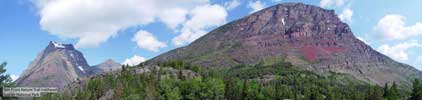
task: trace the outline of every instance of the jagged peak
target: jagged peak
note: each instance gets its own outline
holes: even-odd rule
[[[271,7],[267,7],[269,8],[278,7],[301,7],[314,8],[318,8],[318,9],[327,11],[335,13],[334,12],[334,10],[326,9],[324,9],[318,6],[305,4],[303,3],[281,3],[276,5],[275,5]],[[288,9],[281,9],[284,10],[290,10]]]
[[[296,3],[292,2],[294,3],[280,3],[267,8],[261,10],[256,12],[253,14],[251,15],[261,15],[262,12],[269,11],[269,10],[274,11],[285,11],[290,12],[290,10],[292,10],[304,12],[310,13],[321,14],[321,12],[325,16],[337,17],[337,16],[334,10],[330,9],[325,9],[318,6],[312,5],[301,3]]]
[[[65,49],[74,50],[74,46],[71,44],[64,44],[54,41],[50,41],[49,47],[50,47],[58,49]]]
[[[49,42],[52,43],[54,47],[59,48],[64,48],[66,47],[62,44],[54,41]]]
[[[35,60],[33,60],[22,75],[15,83],[19,86],[54,86],[60,88],[64,86],[69,82],[75,79],[88,76],[93,74],[93,71],[88,68],[88,64],[83,56],[83,54],[74,48],[72,44],[64,44],[54,41],[50,41],[47,47],[37,56]],[[39,82],[34,82],[35,81],[41,81]],[[55,77],[48,77],[53,76]]]
[[[312,6],[314,5],[310,5],[299,2],[295,3],[297,2],[291,2],[287,3],[281,3],[274,5],[277,6]],[[316,6],[315,5],[315,7],[316,7]],[[270,7],[269,6],[269,8],[270,8]]]

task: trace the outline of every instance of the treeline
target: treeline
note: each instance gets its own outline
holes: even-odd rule
[[[285,99],[300,100],[398,100],[403,99],[422,100],[422,81],[415,79],[412,92],[408,93],[398,87],[396,83],[388,84],[383,87],[368,84],[356,80],[349,76],[335,73],[327,76],[321,76],[312,72],[300,69],[287,62],[283,62],[271,64],[260,63],[253,65],[241,65],[232,67],[218,68],[204,68],[178,61],[172,61],[157,64],[161,68],[151,67],[151,73],[135,74],[133,70],[137,67],[129,67],[125,65],[119,75],[109,74],[89,80],[87,84],[77,90],[74,96],[70,96],[71,93],[51,94],[36,99],[59,99],[66,100],[70,99],[85,100],[104,99],[127,100],[157,99],[174,100],[199,100],[210,99],[219,100],[223,99],[232,100],[281,100]],[[182,75],[177,75],[177,77],[162,77],[166,74],[162,72],[164,67],[170,67],[176,69],[176,74],[183,74],[180,70],[190,70],[197,72],[197,76],[193,78],[187,78]],[[146,66],[137,66],[141,68]]]

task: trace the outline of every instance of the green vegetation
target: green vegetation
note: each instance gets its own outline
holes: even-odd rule
[[[346,75],[333,73],[328,76],[323,76],[293,66],[289,63],[275,60],[264,59],[261,63],[250,65],[241,65],[232,67],[206,68],[193,65],[178,61],[172,61],[156,64],[161,67],[150,67],[150,72],[146,73],[136,74],[134,69],[141,68],[145,68],[144,63],[136,67],[122,66],[122,71],[118,74],[108,74],[90,79],[86,84],[79,88],[74,94],[73,99],[82,100],[89,100],[105,98],[120,100],[158,99],[175,100],[199,100],[210,99],[219,100],[223,99],[230,100],[281,100],[285,99],[304,100],[396,100],[409,98],[412,100],[420,100],[422,97],[422,81],[415,79],[411,95],[402,91],[395,82],[391,85],[385,84],[384,88],[374,85],[367,84],[364,82],[357,82]],[[59,99],[66,100],[73,98],[66,93],[44,96],[38,99]],[[181,70],[191,70],[197,73],[193,78],[186,77]],[[164,68],[172,68],[173,73],[178,74],[173,77],[168,77],[169,72],[164,72]]]
[[[9,77],[11,76],[5,73],[6,71],[6,69],[5,68],[7,64],[8,63],[4,62],[0,64],[0,90],[3,90],[3,87],[10,87],[15,85],[12,81],[11,77]],[[12,98],[7,98],[3,96],[3,92],[1,92],[0,96],[0,100],[5,99],[14,99]]]
[[[411,95],[412,96],[408,99],[411,100],[422,100],[422,80],[414,79],[412,87],[413,87]]]

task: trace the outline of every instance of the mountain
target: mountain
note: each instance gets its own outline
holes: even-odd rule
[[[17,80],[16,79],[17,86],[39,86],[58,87],[62,87],[75,80],[81,77],[85,77],[93,74],[93,70],[89,70],[89,66],[82,53],[75,49],[72,44],[62,44],[52,41],[36,58],[27,68]]]
[[[408,65],[397,62],[386,56],[376,51],[355,37],[347,24],[340,21],[340,20],[333,10],[327,10],[315,6],[298,3],[283,3],[267,8],[235,21],[231,22],[212,31],[186,46],[168,52],[151,59],[146,63],[154,63],[174,60],[178,60],[207,67],[227,67],[244,64],[255,64],[261,61],[275,62],[283,60],[291,63],[295,66],[323,75],[334,73],[350,75],[360,80],[371,83],[381,85],[387,82],[398,82],[402,84],[410,84],[412,78],[421,78],[422,72]]]
[[[93,66],[90,67],[90,70],[93,70],[96,74],[100,74],[101,73],[113,71],[120,70],[121,68],[121,64],[114,61],[115,60],[109,59],[104,62],[97,65]]]

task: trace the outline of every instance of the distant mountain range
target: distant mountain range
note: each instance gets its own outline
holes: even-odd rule
[[[326,75],[332,73],[337,73],[349,75],[366,82],[382,85],[387,82],[398,82],[404,84],[410,84],[410,79],[422,77],[422,72],[408,65],[397,62],[386,56],[376,51],[354,36],[349,26],[345,23],[341,22],[333,10],[327,10],[319,7],[297,3],[285,3],[270,7],[245,17],[222,26],[214,30],[185,47],[178,48],[158,56],[147,62],[152,63],[174,60],[179,60],[207,67],[226,67],[244,64],[254,64],[263,61],[274,61],[281,60],[290,62],[294,65],[322,75]]]
[[[117,70],[120,68],[120,64],[115,62],[112,60],[108,60],[98,65],[90,67],[84,57],[82,53],[75,49],[72,44],[62,44],[52,41],[36,58],[27,68],[22,74],[16,81],[18,86],[36,86],[59,87],[63,87],[69,83],[79,78],[86,77],[97,74],[99,74],[113,70]]]

